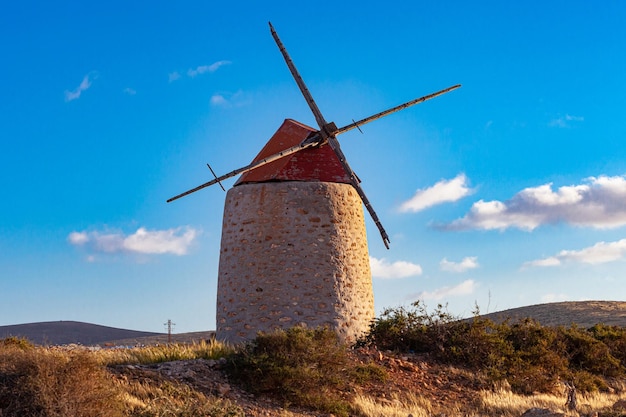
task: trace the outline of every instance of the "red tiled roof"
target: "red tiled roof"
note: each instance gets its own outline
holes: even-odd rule
[[[309,148],[292,154],[243,174],[235,184],[235,186],[246,183],[277,181],[319,181],[341,183],[350,183],[350,178],[342,167],[336,154],[327,144],[317,148]],[[293,146],[297,145],[317,130],[291,119],[286,119],[280,127],[253,161],[257,161]]]

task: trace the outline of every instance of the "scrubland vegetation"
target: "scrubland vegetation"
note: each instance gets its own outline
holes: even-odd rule
[[[163,376],[158,378],[130,378],[118,369],[174,361],[221,360],[220,372],[227,372],[230,383],[260,397],[270,398],[284,406],[312,410],[319,415],[397,416],[466,415],[497,416],[518,416],[531,407],[549,408],[573,415],[626,416],[626,410],[612,407],[619,399],[626,399],[626,329],[599,324],[587,329],[575,327],[545,327],[529,319],[513,322],[495,323],[477,316],[468,320],[456,320],[441,306],[429,313],[420,303],[407,308],[389,309],[373,322],[369,333],[353,347],[343,346],[333,332],[325,328],[311,329],[297,328],[259,336],[246,346],[234,347],[215,342],[90,351],[86,349],[64,349],[34,346],[24,340],[11,338],[0,340],[0,416],[84,417],[163,416],[244,416],[243,407],[234,401],[194,389],[193,385]],[[397,362],[416,369],[428,368],[433,372],[459,375],[469,386],[456,387],[456,391],[473,391],[473,401],[451,400],[444,404],[421,389],[420,374],[399,372],[388,364]],[[565,407],[564,384],[576,387],[576,410]],[[415,378],[413,389],[392,392],[388,387],[397,386],[397,378]],[[296,412],[282,411],[281,416],[301,415]],[[401,358],[386,362],[381,358]]]
[[[481,377],[493,384],[504,381],[510,385],[512,392],[520,394],[530,394],[534,392],[552,392],[559,381],[570,382],[581,392],[609,391],[612,380],[626,377],[626,329],[598,324],[588,329],[581,329],[574,325],[567,327],[546,327],[529,318],[512,323],[507,321],[498,324],[477,315],[472,320],[458,320],[448,314],[441,304],[433,313],[428,313],[423,305],[416,303],[410,309],[400,308],[387,310],[372,324],[370,332],[360,343],[375,345],[378,349],[426,355],[430,360],[463,367],[479,372]]]

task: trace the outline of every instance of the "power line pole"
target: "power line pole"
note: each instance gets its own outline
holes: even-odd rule
[[[171,319],[168,319],[166,323],[163,324],[166,326],[167,326],[168,336],[168,344],[172,342],[171,341],[172,330],[175,325],[175,323],[173,323]]]

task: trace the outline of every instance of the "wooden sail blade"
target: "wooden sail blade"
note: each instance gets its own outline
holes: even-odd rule
[[[230,172],[182,193],[175,196],[167,200],[168,203],[193,193],[202,189],[221,182],[222,181],[235,176],[252,170],[302,150],[319,145],[323,139],[318,133],[296,145],[252,163],[240,168],[234,170]]]
[[[321,131],[324,131],[325,126],[327,124],[312,96],[299,73],[280,39],[270,21],[269,24],[271,33],[289,69],[299,88],[311,110]]]
[[[389,248],[390,239],[379,218],[368,199],[360,184],[360,180],[351,168],[348,163],[345,156],[341,150],[339,142],[335,136],[332,135],[328,137],[328,144],[336,154],[343,168],[349,175],[351,180],[351,184],[355,189],[359,195],[371,217],[379,231],[384,244],[387,249]]]
[[[462,85],[458,84],[436,92],[410,101],[373,115],[338,129],[333,133],[336,135],[341,134],[365,124],[381,118],[393,113],[434,98],[459,88]]]

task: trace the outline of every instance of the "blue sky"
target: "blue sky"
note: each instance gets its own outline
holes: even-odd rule
[[[207,162],[220,174],[248,163],[287,117],[315,127],[315,121],[281,57],[266,24],[271,20],[326,118],[340,126],[401,103],[459,83],[463,88],[432,100],[340,136],[343,149],[390,236],[392,249],[386,250],[373,223],[367,221],[377,311],[421,299],[429,306],[447,303],[452,314],[469,315],[476,304],[485,312],[551,301],[596,299],[623,300],[626,296],[626,122],[623,114],[626,107],[626,4],[622,2],[394,2],[242,2],[42,2],[24,1],[5,4],[0,15],[0,183],[4,201],[0,206],[0,325],[45,321],[75,320],[146,331],[165,331],[163,323],[171,318],[177,332],[214,329],[221,220],[225,193],[215,186],[167,205],[165,199],[210,179]]]

